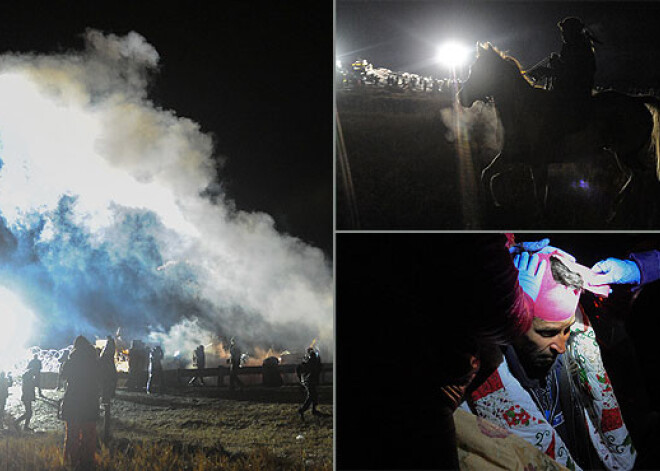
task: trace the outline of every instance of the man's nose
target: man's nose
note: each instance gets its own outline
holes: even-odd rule
[[[551,345],[551,350],[552,350],[558,354],[564,354],[566,351],[566,346],[567,338],[563,336],[559,336],[561,337],[556,338]]]

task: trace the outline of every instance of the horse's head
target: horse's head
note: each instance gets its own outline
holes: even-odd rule
[[[460,104],[465,107],[470,107],[476,101],[486,101],[496,93],[504,85],[509,85],[514,83],[514,77],[518,75],[518,79],[523,80],[518,63],[515,59],[503,56],[500,52],[489,43],[484,45],[477,43],[477,60],[472,64],[468,78],[464,83],[458,95]]]

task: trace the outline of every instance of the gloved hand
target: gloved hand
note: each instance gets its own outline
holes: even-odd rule
[[[560,249],[549,245],[551,239],[545,238],[539,241],[527,242],[520,242],[509,248],[510,254],[519,254],[524,252],[543,253],[547,253],[558,252],[558,255],[562,256],[573,262],[577,261],[572,255]]]
[[[551,239],[545,238],[539,241],[529,242],[520,242],[516,244],[509,248],[510,253],[520,253],[524,251],[535,252],[541,250],[549,245]]]
[[[595,264],[592,269],[597,275],[593,284],[597,283],[602,284],[639,284],[641,279],[641,273],[636,263],[631,260],[623,260],[610,257]]]
[[[519,283],[524,292],[526,293],[535,301],[538,296],[543,276],[547,263],[544,259],[541,263],[538,254],[531,254],[528,252],[523,252],[514,256],[514,264],[519,271],[518,278]]]

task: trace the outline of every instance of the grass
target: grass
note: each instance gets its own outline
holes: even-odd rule
[[[350,102],[345,104],[338,96],[338,108],[355,188],[355,196],[360,214],[362,228],[381,229],[395,228],[418,229],[456,227],[462,223],[459,208],[453,203],[454,189],[444,177],[456,173],[455,162],[451,159],[442,159],[438,156],[451,154],[451,149],[445,138],[447,130],[438,109],[429,108],[429,103],[442,104],[437,101],[415,100],[409,103],[404,97],[375,98],[373,103],[363,98],[356,102],[352,96],[344,98]],[[345,228],[346,221],[342,217],[343,195],[338,187],[338,228]]]
[[[223,469],[234,470],[331,470],[333,460],[333,422],[332,413],[333,393],[331,385],[320,385],[319,390],[319,410],[328,415],[317,420],[308,414],[306,421],[302,422],[296,412],[303,396],[298,386],[284,386],[280,388],[249,387],[242,393],[231,394],[224,388],[210,387],[173,389],[164,394],[148,395],[144,393],[119,390],[112,404],[112,435],[106,446],[99,445],[97,452],[97,469],[140,470],[190,469],[199,470]],[[39,399],[34,403],[34,415],[31,425],[37,433],[0,434],[0,470],[64,470],[62,451],[64,425],[56,417],[56,410],[46,401]],[[11,391],[9,412],[14,418],[22,413],[19,390],[15,386]],[[43,390],[51,403],[62,395],[60,391]],[[101,439],[103,422],[99,420],[97,428]]]
[[[144,471],[187,470],[193,471],[220,470],[234,471],[249,470],[258,471],[275,470],[293,470],[323,471],[333,469],[330,464],[314,464],[309,462],[303,449],[298,459],[284,458],[265,448],[259,448],[247,454],[231,455],[218,448],[183,447],[180,443],[154,442],[128,442],[119,440],[114,442],[108,447],[102,445],[95,456],[96,469],[100,471]],[[19,437],[5,436],[0,445],[0,470],[26,471],[47,470],[66,471],[73,469],[65,463],[62,448],[63,435],[53,432],[33,436]]]
[[[497,209],[491,202],[479,179],[480,173],[498,153],[501,143],[494,112],[490,107],[478,106],[453,112],[451,95],[393,93],[383,90],[338,90],[337,108],[352,176],[355,198],[361,229],[384,230],[536,229],[657,229],[660,225],[660,187],[651,175],[641,175],[634,180],[614,220],[608,221],[616,194],[625,180],[611,155],[599,154],[584,157],[577,163],[554,164],[549,167],[549,191],[545,212],[540,216],[534,197],[529,171],[519,164],[513,172],[504,174],[496,181],[495,190],[503,206]],[[337,174],[337,225],[339,229],[352,229],[348,211],[349,206],[341,177]],[[467,125],[467,150],[460,157],[453,137],[456,119]]]

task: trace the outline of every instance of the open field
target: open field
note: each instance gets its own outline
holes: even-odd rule
[[[332,469],[333,448],[332,385],[321,385],[319,389],[320,411],[328,416],[316,419],[308,411],[306,422],[302,423],[296,411],[304,396],[298,386],[284,386],[280,388],[248,387],[241,393],[230,393],[227,389],[208,386],[182,388],[162,394],[148,395],[144,393],[119,390],[112,404],[112,438],[109,443],[110,449],[126,451],[154,447],[165,450],[177,450],[190,454],[198,453],[235,462],[246,459],[266,461],[280,469]],[[39,399],[34,403],[34,416],[31,423],[34,432],[4,432],[6,445],[16,440],[24,447],[31,443],[37,449],[56,445],[61,448],[65,423],[57,419],[54,403],[61,397],[62,391],[43,390],[47,400]],[[20,387],[13,386],[8,404],[8,412],[15,418],[24,411],[20,400]],[[102,420],[98,420],[99,440],[102,436]],[[201,469],[227,469],[210,467]]]
[[[660,187],[649,172],[631,183],[628,194],[612,220],[608,221],[616,194],[625,180],[611,155],[581,156],[579,161],[549,166],[549,191],[545,213],[539,214],[535,205],[529,170],[521,165],[495,181],[494,190],[502,207],[493,206],[480,181],[481,170],[498,154],[502,140],[493,106],[477,105],[470,109],[453,108],[452,93],[393,92],[365,87],[337,91],[337,110],[353,184],[354,199],[361,229],[447,230],[470,229],[653,229],[660,227],[659,209]],[[339,229],[351,229],[349,202],[342,178],[337,175],[337,223]],[[456,139],[458,122],[467,140]]]

